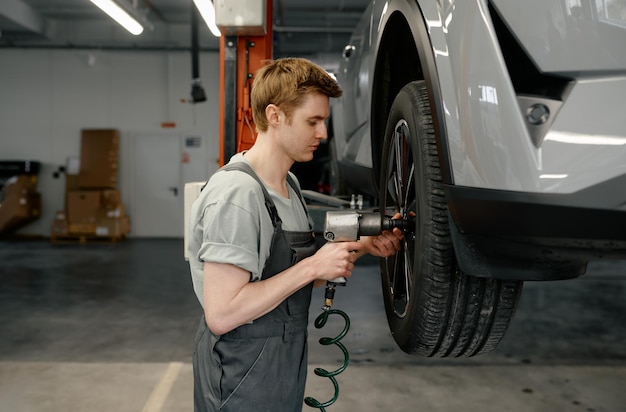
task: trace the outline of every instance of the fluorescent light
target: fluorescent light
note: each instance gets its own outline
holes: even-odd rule
[[[194,4],[195,4],[203,19],[214,36],[219,37],[221,36],[221,31],[217,26],[215,22],[215,9],[212,0],[194,0]]]
[[[132,34],[137,35],[141,34],[144,31],[142,25],[123,9],[111,0],[89,0],[107,14]]]

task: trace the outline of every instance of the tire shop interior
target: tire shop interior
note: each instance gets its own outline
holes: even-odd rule
[[[123,27],[88,0],[1,0],[0,5],[0,401],[0,411],[193,411],[192,355],[195,333],[202,310],[193,292],[185,250],[186,215],[190,195],[232,155],[250,146],[255,137],[246,101],[254,72],[269,58],[306,57],[336,75],[355,41],[351,37],[371,1],[359,0],[114,0],[141,29]],[[349,353],[349,367],[336,378],[341,391],[328,411],[546,411],[626,411],[626,254],[614,259],[588,262],[584,276],[566,280],[526,282],[505,334],[494,348],[475,356],[422,356],[405,352],[393,338],[381,286],[381,261],[370,256],[360,260],[347,286],[338,290],[334,303],[351,316],[351,329],[342,341]],[[375,207],[377,200],[366,194],[337,189],[333,168],[332,118],[326,139],[311,161],[292,168],[307,195],[318,238],[322,239],[324,213],[331,210]],[[317,342],[332,331],[312,327],[323,300],[323,288],[315,289],[310,311],[309,364],[306,395],[326,400],[333,396],[333,383],[314,373],[315,368],[336,369],[344,361],[340,351]],[[422,1],[422,8],[452,9],[457,1]],[[399,7],[416,8],[416,1],[386,1]],[[356,73],[355,84],[372,80]],[[215,2],[209,13],[202,8]]]

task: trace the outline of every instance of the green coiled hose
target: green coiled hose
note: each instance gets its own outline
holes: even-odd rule
[[[316,319],[314,324],[317,329],[324,327],[328,320],[329,316],[334,314],[339,315],[344,318],[345,325],[342,331],[335,338],[324,337],[319,340],[320,345],[330,345],[334,344],[340,348],[344,355],[344,363],[337,369],[330,372],[322,368],[315,368],[314,373],[318,376],[329,378],[333,384],[334,388],[334,396],[329,400],[323,403],[311,397],[306,397],[304,400],[305,404],[311,407],[316,408],[323,412],[325,412],[327,407],[331,405],[338,399],[339,393],[339,386],[335,377],[346,369],[349,363],[349,354],[344,345],[340,342],[346,335],[350,327],[350,320],[347,314],[341,310],[331,309],[325,309]]]

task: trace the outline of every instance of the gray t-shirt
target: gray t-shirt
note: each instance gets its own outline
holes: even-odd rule
[[[260,279],[266,260],[269,255],[273,230],[272,222],[266,207],[262,190],[257,181],[245,172],[233,170],[216,172],[193,204],[190,212],[188,240],[188,251],[190,268],[194,289],[199,301],[203,306],[203,262],[210,262],[231,264],[250,272],[251,282]],[[278,214],[283,222],[282,229],[292,231],[309,231],[309,222],[307,214],[296,192],[289,186],[289,200],[265,185],[276,206]],[[243,161],[247,162],[241,153],[232,157],[230,163]]]

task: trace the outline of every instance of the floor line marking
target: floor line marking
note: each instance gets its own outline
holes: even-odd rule
[[[181,362],[174,362],[169,363],[168,367],[159,381],[152,391],[141,412],[160,412],[162,409],[173,386],[173,385],[177,378],[183,365]]]

